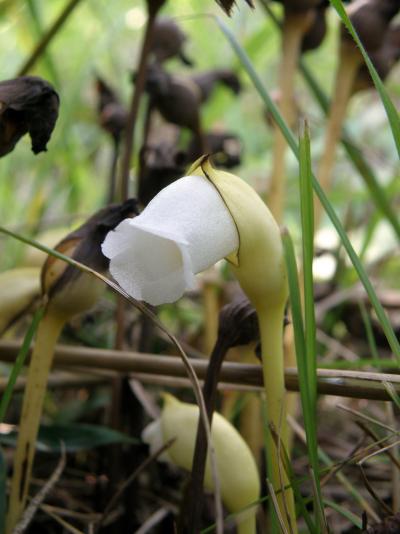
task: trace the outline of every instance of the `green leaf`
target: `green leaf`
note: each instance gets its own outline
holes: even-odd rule
[[[98,425],[82,424],[69,424],[67,425],[55,424],[53,425],[44,425],[40,427],[36,445],[37,450],[44,452],[59,453],[61,449],[60,443],[63,442],[67,452],[73,452],[116,443],[137,444],[139,441],[124,434],[107,427]],[[0,434],[0,442],[7,445],[15,446],[17,437],[17,432],[13,432],[5,434]]]
[[[0,423],[3,422],[7,409],[11,399],[14,386],[23,366],[29,351],[30,346],[39,324],[44,312],[44,308],[40,308],[35,313],[30,326],[25,336],[24,340],[16,358],[15,363],[10,374],[8,382],[0,402]]]

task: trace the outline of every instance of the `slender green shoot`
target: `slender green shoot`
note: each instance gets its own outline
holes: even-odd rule
[[[12,396],[13,389],[27,357],[30,347],[32,341],[37,329],[44,312],[44,307],[38,309],[34,315],[30,326],[25,336],[21,347],[17,356],[9,377],[8,382],[0,402],[0,423],[4,422],[4,418]]]
[[[285,232],[283,236],[283,243],[285,255],[286,266],[288,274],[289,291],[295,343],[296,355],[299,376],[300,394],[309,460],[314,473],[316,473],[316,486],[317,488],[316,497],[320,504],[316,503],[315,509],[318,510],[322,504],[322,499],[319,478],[319,469],[317,435],[316,422],[316,391],[312,391],[316,386],[315,374],[310,384],[310,367],[308,364],[308,358],[310,353],[306,346],[306,337],[312,337],[304,329],[302,316],[300,290],[298,283],[298,275],[294,249],[292,241],[288,232]],[[316,519],[320,529],[322,528],[321,520],[320,514],[316,514]],[[312,369],[316,363],[311,363]],[[315,345],[315,336],[313,345]],[[315,351],[313,357],[315,360]]]
[[[357,528],[361,530],[362,530],[362,521],[353,513],[342,506],[333,501],[328,499],[324,499],[324,504],[328,507],[329,507],[333,509],[349,521]]]

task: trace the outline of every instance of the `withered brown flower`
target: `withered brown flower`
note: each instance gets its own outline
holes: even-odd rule
[[[96,76],[96,86],[98,97],[98,106],[97,104],[100,126],[106,131],[117,141],[119,140],[125,128],[127,121],[128,112],[121,103],[115,91],[100,76]]]
[[[52,86],[46,81],[38,77],[32,76],[25,76],[0,82],[0,158],[13,150],[16,144],[23,135],[29,132],[32,142],[32,151],[37,154],[48,149],[46,147],[58,117],[59,101],[59,96]]]
[[[121,221],[128,217],[132,217],[138,214],[137,201],[131,198],[121,204],[112,204],[98,211],[76,230],[70,233],[63,239],[58,244],[55,248],[60,252],[67,255],[80,262],[102,273],[106,272],[109,265],[109,261],[102,253],[101,248],[101,244],[109,231],[114,229]],[[50,297],[73,281],[81,274],[77,268],[63,263],[63,268],[55,280],[51,279],[48,273],[52,273],[51,265],[61,260],[49,255],[42,269],[42,288]]]
[[[184,46],[187,41],[187,36],[173,19],[165,17],[157,17],[157,18],[154,24],[151,47],[152,53],[157,61],[162,63],[172,58],[177,57],[187,66],[193,66],[192,60],[187,57],[184,51]]]

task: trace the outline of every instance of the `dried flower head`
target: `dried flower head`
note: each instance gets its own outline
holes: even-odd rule
[[[193,62],[186,55],[184,51],[184,46],[187,41],[187,36],[173,19],[165,17],[157,17],[154,25],[152,39],[151,50],[156,60],[160,63],[162,63],[172,58],[177,57],[186,65],[193,66]]]
[[[46,147],[58,117],[59,97],[53,87],[46,81],[38,77],[30,76],[26,76],[0,82],[0,158],[13,150],[16,144],[23,135],[29,132],[32,142],[32,151],[37,154],[48,149]]]
[[[98,97],[98,108],[99,122],[102,128],[110,134],[115,140],[119,140],[126,126],[128,112],[121,103],[115,91],[101,77],[97,76],[96,81],[96,86]]]

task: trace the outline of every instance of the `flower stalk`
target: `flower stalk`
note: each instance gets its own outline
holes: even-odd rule
[[[272,215],[256,192],[241,179],[229,173],[213,170],[207,157],[203,158],[194,164],[189,173],[200,173],[213,183],[222,197],[235,222],[239,237],[239,249],[228,257],[232,269],[246,295],[257,311],[259,323],[265,392],[268,409],[268,424],[275,429],[280,437],[282,447],[288,451],[288,428],[286,420],[283,351],[283,336],[284,310],[288,295],[287,278],[279,229]],[[275,492],[279,492],[278,504],[286,526],[296,532],[296,518],[293,493],[279,453],[269,431],[269,437],[267,445],[269,452],[268,475]],[[283,485],[287,489],[280,491]]]

